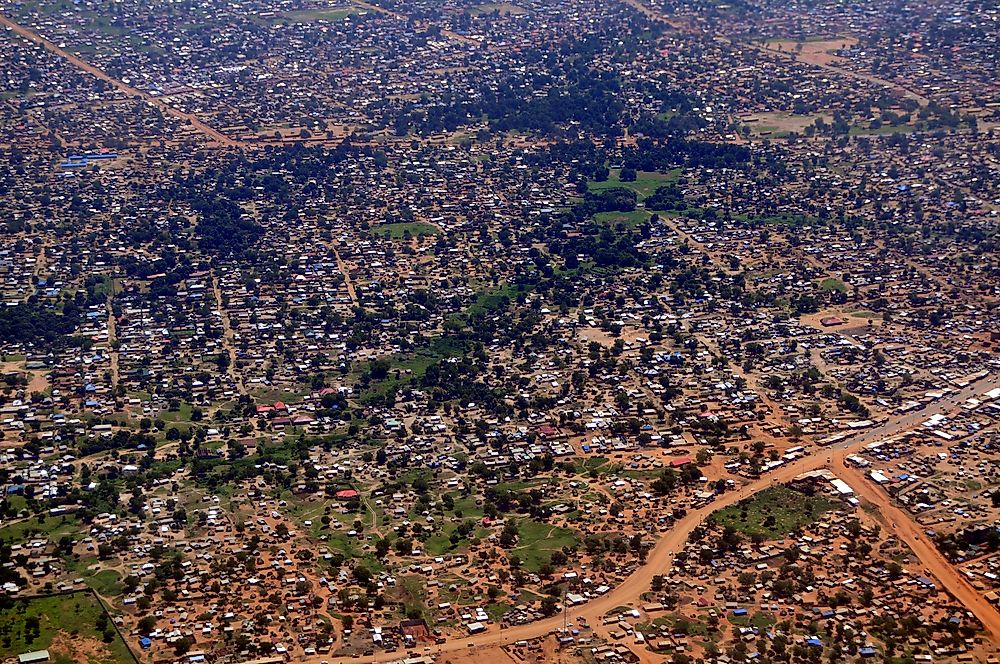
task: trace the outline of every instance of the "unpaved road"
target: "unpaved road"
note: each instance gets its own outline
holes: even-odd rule
[[[358,306],[359,302],[353,282],[351,278],[349,269],[343,260],[338,250],[334,244],[330,242],[329,247],[333,251],[339,269],[344,279],[344,283],[348,294],[354,306]]]
[[[712,513],[776,484],[789,482],[802,473],[831,466],[834,458],[841,459],[869,444],[911,429],[935,413],[945,412],[965,400],[995,387],[1000,383],[996,376],[988,376],[930,405],[923,411],[890,418],[882,425],[860,433],[834,446],[813,449],[811,454],[747,484],[741,488],[722,495],[710,505],[691,511],[664,535],[648,555],[647,561],[611,592],[568,611],[569,620],[575,623],[580,616],[593,625],[599,625],[602,617],[617,607],[638,604],[641,594],[648,592],[653,576],[669,572],[676,554],[683,549],[690,533]],[[434,650],[439,653],[499,645],[537,638],[562,628],[565,618],[560,614],[548,619],[506,629],[448,641]],[[989,638],[1000,646],[1000,615],[981,598],[965,605],[984,623]],[[965,604],[969,593],[967,584],[944,562],[943,573],[937,577],[944,588]],[[909,536],[906,544],[921,547],[918,558],[932,560],[933,545],[926,543],[925,538],[915,539]],[[325,659],[334,664],[357,661],[350,657],[315,657],[305,661]],[[904,515],[897,522],[906,522],[915,528]]]
[[[932,542],[910,518],[905,512],[893,505],[888,495],[866,478],[858,469],[844,465],[842,458],[839,463],[833,464],[831,470],[853,488],[857,496],[877,506],[881,513],[891,525],[891,532],[909,547],[928,571],[968,610],[972,612],[982,623],[994,642],[1000,647],[1000,613],[988,603],[984,596],[974,589],[952,564],[947,561]]]
[[[805,58],[788,51],[781,51],[756,44],[745,43],[741,45],[791,61],[797,61],[807,65],[826,70],[843,76],[861,80],[894,90],[904,96],[912,99],[922,106],[928,105],[929,99],[897,83],[871,75],[843,68],[830,64],[821,62],[813,58]],[[626,4],[653,20],[659,21],[677,29],[684,29],[681,24],[639,0],[621,0]],[[718,36],[717,40],[736,46],[736,42],[722,36]]]
[[[130,96],[138,98],[160,109],[166,114],[185,121],[216,143],[229,147],[240,147],[241,143],[204,123],[196,116],[179,110],[159,99],[130,86],[106,73],[97,67],[68,52],[32,30],[14,22],[8,18],[0,15],[0,25],[8,27],[14,32],[28,40],[42,46],[50,52],[66,60],[78,68],[111,85]]]
[[[223,344],[229,359],[227,370],[228,375],[241,394],[245,395],[247,391],[242,375],[237,370],[237,355],[235,347],[235,337],[228,314],[223,305],[223,300],[219,283],[218,277],[213,273],[211,278],[213,293],[216,302],[216,306],[223,329]]]
[[[108,294],[106,304],[108,312],[107,319],[108,340],[107,341],[111,373],[112,387],[116,394],[120,379],[120,357],[117,348],[117,330],[113,307],[114,287]]]

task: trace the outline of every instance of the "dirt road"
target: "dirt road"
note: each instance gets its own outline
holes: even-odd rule
[[[792,52],[778,50],[754,44],[744,44],[763,52],[778,56],[790,61],[795,61],[832,72],[843,76],[867,82],[887,88],[915,101],[921,106],[926,106],[930,103],[927,98],[897,83],[872,75],[854,71],[831,64],[820,62],[814,59],[798,57]]]
[[[830,469],[853,488],[857,496],[877,506],[881,513],[889,523],[893,533],[911,549],[920,561],[956,600],[979,619],[993,642],[1000,648],[1000,613],[986,601],[982,594],[975,590],[950,562],[944,558],[933,543],[910,518],[908,514],[894,505],[888,495],[870,481],[857,468],[846,466],[841,458]]]
[[[882,425],[856,435],[834,446],[814,449],[812,454],[753,481],[736,490],[723,494],[710,505],[691,511],[674,525],[657,543],[647,557],[647,561],[611,592],[568,611],[569,622],[574,622],[581,617],[593,625],[600,624],[600,618],[617,607],[637,604],[641,594],[647,592],[654,575],[668,573],[676,554],[683,549],[690,533],[712,513],[737,502],[773,485],[788,482],[803,473],[832,465],[833,457],[841,459],[869,444],[911,429],[933,414],[947,411],[962,401],[996,387],[1000,381],[996,376],[989,376],[928,406],[924,411],[890,418]],[[449,641],[434,650],[441,653],[479,647],[496,646],[539,637],[562,628],[564,619],[561,614],[542,621]],[[947,574],[947,566],[938,580],[948,591],[961,598],[967,594],[967,587],[955,573]],[[331,664],[357,661],[350,657],[309,659],[328,659]],[[920,545],[923,541],[910,538],[907,543]],[[990,615],[984,612],[985,625]],[[930,551],[924,551],[924,555],[930,556]],[[988,611],[996,611],[987,605]]]
[[[351,0],[352,4],[362,8],[389,16],[402,21],[409,21],[410,17],[404,14],[384,8],[375,4],[361,0]],[[441,29],[440,34],[445,37],[453,40],[472,45],[479,46],[480,42],[463,35],[458,34],[450,30],[445,29]]]
[[[335,245],[331,243],[329,247],[333,250],[338,267],[344,279],[345,286],[349,297],[354,305],[357,306],[359,302],[357,296],[353,282],[351,278],[349,269],[344,261]]]
[[[229,317],[223,305],[223,300],[217,275],[213,274],[211,278],[212,282],[212,287],[217,309],[223,328],[223,344],[229,359],[227,370],[228,375],[241,394],[246,394],[246,387],[241,374],[237,372],[237,355],[235,347],[235,337]]]
[[[0,25],[8,27],[14,32],[31,41],[42,46],[50,52],[66,60],[78,68],[111,85],[128,95],[142,100],[160,109],[166,114],[185,121],[216,143],[229,147],[238,147],[242,144],[201,121],[198,117],[179,110],[159,99],[130,86],[106,73],[102,70],[61,48],[54,43],[26,27],[19,25],[8,18],[0,15]]]
[[[113,297],[114,287],[108,294],[106,301],[108,312],[107,318],[108,340],[108,349],[111,373],[111,379],[113,391],[117,394],[117,388],[120,382],[119,353],[117,349],[117,334],[116,321],[113,309]]]
[[[826,70],[847,77],[868,82],[888,88],[916,101],[922,106],[926,106],[929,102],[927,98],[894,82],[871,75],[858,72],[815,60],[798,57],[798,61],[804,64]],[[676,29],[684,30],[683,25],[650,7],[640,0],[623,0],[624,3],[632,7],[649,18],[666,24]],[[789,61],[795,61],[796,57],[793,52],[781,51],[756,44],[745,43],[741,45],[772,55],[777,56]],[[737,44],[724,36],[717,36],[717,40],[733,45]]]

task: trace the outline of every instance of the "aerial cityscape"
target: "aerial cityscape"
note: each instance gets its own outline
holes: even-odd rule
[[[0,663],[20,664],[656,663],[1000,663],[1000,4],[981,0],[514,0],[0,0]]]

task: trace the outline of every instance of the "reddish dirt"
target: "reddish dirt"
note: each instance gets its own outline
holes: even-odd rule
[[[111,653],[103,643],[95,639],[69,635],[65,632],[61,631],[55,634],[49,647],[50,654],[57,655],[70,660],[79,664],[87,664],[112,659]]]
[[[911,428],[931,414],[947,411],[972,396],[997,386],[998,378],[990,377],[979,381],[959,392],[939,401],[925,411],[890,418],[882,426],[868,430],[830,448],[814,450],[813,454],[783,467],[738,489],[724,494],[707,506],[691,511],[674,525],[673,529],[660,539],[649,554],[645,563],[610,593],[568,610],[568,620],[575,621],[582,616],[591,625],[598,625],[603,616],[619,606],[635,604],[648,589],[653,576],[671,567],[675,555],[685,546],[690,532],[714,512],[737,502],[771,486],[788,482],[805,472],[832,466],[842,467],[842,463],[835,462],[871,443]],[[491,631],[466,638],[450,640],[434,651],[454,653],[532,639],[559,631],[565,622],[562,614],[551,618],[497,632]],[[988,638],[1000,645],[1000,615],[980,597],[976,600],[971,597],[967,606],[986,627]],[[968,587],[945,562],[939,580],[945,589],[960,599],[968,594]],[[917,555],[931,560],[935,550],[922,539],[911,539],[907,543],[921,548]],[[328,662],[348,663],[352,658],[330,658]]]

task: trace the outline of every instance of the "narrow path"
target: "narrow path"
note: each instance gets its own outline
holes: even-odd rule
[[[402,21],[409,21],[410,17],[405,14],[384,8],[375,4],[361,0],[351,0],[352,4],[362,8],[392,17]],[[480,42],[476,40],[442,28],[439,33],[443,36],[453,40],[472,45],[479,46]]]
[[[218,278],[213,272],[211,277],[213,293],[215,298],[217,311],[220,317],[223,328],[223,344],[229,358],[229,364],[227,370],[228,375],[241,394],[246,395],[246,388],[241,375],[237,371],[237,356],[234,339],[234,334],[228,314],[223,305],[223,300]]]
[[[329,246],[334,253],[339,270],[343,276],[346,289],[351,300],[354,305],[358,307],[359,303],[355,288],[348,269],[339,252],[335,245],[332,242]]]
[[[114,393],[116,392],[120,381],[119,356],[119,352],[117,348],[117,334],[116,321],[113,310],[113,295],[114,287],[108,294],[106,300],[108,312],[107,320],[108,340],[108,349],[110,362],[112,387]]]
[[[384,538],[384,536],[379,529],[379,521],[378,514],[375,508],[371,503],[368,497],[362,494],[361,502],[364,505],[371,516],[372,521],[371,526],[372,531],[380,538]]]
[[[142,100],[158,108],[168,115],[183,120],[215,142],[227,147],[238,147],[242,144],[201,121],[197,116],[181,111],[159,99],[130,86],[106,73],[97,67],[68,52],[32,30],[16,23],[0,14],[0,26],[8,27],[14,32],[32,42],[40,45],[53,54],[59,56],[80,69],[111,85],[128,95]]]
[[[27,290],[28,295],[24,298],[27,302],[31,295],[39,293],[38,281],[46,267],[47,263],[46,249],[47,244],[43,243],[41,249],[35,259],[35,263],[32,272],[32,278]]]

